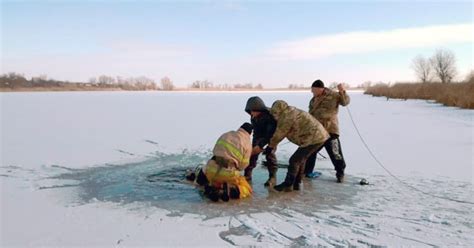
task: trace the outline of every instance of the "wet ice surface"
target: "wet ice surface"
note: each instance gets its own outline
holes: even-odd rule
[[[213,203],[202,196],[199,188],[183,179],[185,170],[206,159],[209,153],[184,151],[178,154],[163,154],[157,152],[153,158],[138,162],[80,169],[74,169],[58,166],[44,168],[40,171],[26,170],[19,167],[1,167],[0,174],[4,177],[32,180],[37,190],[44,191],[54,190],[58,195],[69,196],[69,205],[78,206],[101,202],[113,203],[126,208],[139,205],[168,210],[168,217],[183,218],[189,214],[201,216],[203,221],[221,217],[226,217],[227,230],[218,233],[219,238],[232,245],[284,245],[307,246],[317,245],[342,246],[352,245],[361,246],[383,246],[389,244],[399,244],[421,246],[433,246],[454,245],[469,246],[473,241],[474,221],[472,215],[473,205],[452,202],[411,191],[389,176],[362,175],[358,176],[348,175],[344,184],[335,184],[334,171],[329,168],[321,168],[322,175],[316,179],[304,179],[301,192],[279,193],[263,187],[267,174],[266,168],[261,165],[254,170],[253,186],[255,191],[252,198],[236,201]],[[447,181],[442,178],[436,179],[427,179],[416,177],[404,177],[404,181],[415,187],[426,190],[431,194],[472,202],[472,184],[468,182]],[[371,184],[364,186],[358,185],[361,177],[366,177]],[[280,182],[284,177],[286,168],[280,168],[278,176]],[[321,160],[319,164],[328,164],[329,161]],[[134,211],[143,211],[142,207]]]
[[[77,196],[76,203],[82,204],[97,200],[114,202],[122,204],[141,202],[169,210],[178,215],[186,213],[199,214],[211,218],[239,213],[255,213],[265,211],[275,211],[280,212],[284,209],[290,208],[307,215],[316,209],[322,209],[339,205],[351,205],[353,196],[357,193],[357,187],[344,187],[344,185],[337,185],[331,171],[327,169],[327,175],[321,177],[317,180],[304,180],[303,185],[304,191],[285,194],[279,193],[267,188],[262,187],[268,176],[265,166],[261,165],[255,169],[253,178],[254,192],[253,197],[237,201],[231,201],[227,203],[212,203],[203,196],[200,187],[185,180],[184,176],[185,170],[196,166],[191,161],[198,156],[192,154],[179,154],[175,155],[160,155],[159,157],[141,162],[123,165],[113,165],[84,169],[70,169],[64,168],[64,172],[58,175],[48,177],[49,180],[57,180],[58,184],[38,187],[43,189],[74,186]],[[279,181],[283,180],[287,169],[280,168],[278,175]],[[177,161],[188,161],[189,165],[171,165]],[[348,178],[348,184],[357,185],[355,181]],[[336,194],[330,194],[336,190],[341,191]],[[67,181],[67,184],[60,184],[61,181]]]
[[[236,128],[249,117],[241,110],[246,100],[257,93],[224,94],[152,93],[80,93],[34,94],[2,94],[2,164],[0,168],[1,204],[0,246],[219,246],[231,245],[248,246],[417,246],[472,247],[474,240],[473,205],[449,201],[414,191],[390,176],[373,161],[359,140],[343,107],[340,112],[342,148],[348,164],[345,184],[336,184],[330,160],[319,160],[315,169],[323,173],[318,179],[304,180],[301,192],[277,193],[262,187],[268,172],[260,166],[255,169],[253,184],[255,193],[252,198],[237,201],[213,203],[202,197],[198,188],[182,180],[185,169],[206,162],[216,138],[223,132]],[[362,134],[374,153],[400,180],[432,195],[473,202],[472,169],[474,111],[446,107],[421,101],[392,101],[352,93],[351,111]],[[309,98],[306,93],[258,93],[269,104],[276,99],[283,99],[305,110]],[[286,163],[295,146],[282,144],[278,147],[277,155],[281,163]],[[283,180],[286,169],[279,169],[278,182]],[[362,177],[371,183],[367,186],[357,185]],[[208,119],[212,112],[219,113],[219,118]],[[226,102],[225,111],[215,102]]]

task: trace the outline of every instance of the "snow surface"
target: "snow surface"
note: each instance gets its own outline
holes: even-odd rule
[[[341,142],[347,164],[345,184],[335,184],[334,172],[329,159],[319,159],[315,168],[323,174],[320,178],[304,181],[301,192],[277,193],[262,187],[267,175],[263,167],[256,168],[253,184],[255,192],[253,198],[225,203],[211,203],[204,199],[197,188],[183,181],[183,170],[206,162],[217,137],[224,132],[238,127],[250,118],[243,110],[248,97],[258,95],[269,105],[278,98],[306,111],[311,96],[309,92],[76,92],[36,93],[0,93],[1,112],[0,219],[0,247],[49,246],[218,246],[363,246],[449,246],[472,247],[474,243],[473,205],[437,198],[432,195],[464,201],[473,202],[474,111],[448,107],[424,101],[387,100],[352,92],[349,108],[360,132],[374,154],[400,180],[431,195],[421,193],[405,186],[382,169],[370,156],[353,127],[347,108],[340,108]],[[278,146],[277,155],[281,163],[286,163],[296,147],[285,140]],[[365,177],[371,184],[363,187],[357,183]],[[277,180],[282,181],[287,169],[281,168]]]

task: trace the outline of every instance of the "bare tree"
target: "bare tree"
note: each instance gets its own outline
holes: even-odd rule
[[[160,80],[161,88],[163,90],[173,90],[174,88],[173,82],[167,77],[165,77]]]
[[[304,84],[298,84],[294,83],[296,84],[289,84],[288,88],[291,89],[303,89],[305,88]]]
[[[253,88],[253,84],[251,83],[247,83],[243,84],[234,84],[234,88],[237,89],[251,89]]]
[[[412,69],[413,69],[415,73],[417,78],[423,83],[429,82],[431,81],[433,77],[432,72],[433,67],[432,66],[429,59],[427,59],[421,55],[417,55],[413,60],[412,63]]]
[[[358,84],[358,88],[361,88],[366,90],[367,89],[370,87],[371,87],[372,83],[371,81],[367,81],[363,83],[359,85]]]
[[[10,88],[18,87],[22,87],[29,86],[30,82],[27,80],[23,74],[21,74],[13,72],[8,72],[10,73],[4,74],[2,75],[0,79],[0,85],[3,87],[12,87]]]
[[[102,75],[98,77],[98,83],[102,85],[114,84],[115,82],[115,78],[110,76]]]
[[[442,83],[450,83],[456,74],[457,72],[455,65],[456,60],[455,59],[454,53],[452,52],[453,51],[440,49],[436,51],[436,52],[431,59],[430,59],[436,75]]]
[[[202,81],[198,80],[194,81],[191,85],[191,88],[203,89],[212,88],[214,87],[214,84],[211,82],[207,80]]]
[[[337,82],[334,82],[330,83],[330,84],[328,88],[333,89],[337,89],[337,87],[340,83],[344,88],[344,89],[348,89],[351,88],[351,85],[347,83],[342,82],[342,83]]]

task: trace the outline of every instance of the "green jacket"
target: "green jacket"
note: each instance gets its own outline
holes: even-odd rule
[[[285,138],[286,138],[293,143],[301,147],[304,147],[315,144],[324,143],[329,138],[329,134],[319,122],[307,112],[288,105],[285,101],[278,100],[273,103],[270,111],[277,122],[276,130],[269,143],[269,146],[274,148]]]
[[[346,106],[350,103],[350,98],[345,91],[341,93],[325,88],[322,96],[318,97],[314,97],[310,100],[309,107],[309,113],[317,119],[324,127],[329,133],[335,134],[339,134],[338,111],[339,105]]]

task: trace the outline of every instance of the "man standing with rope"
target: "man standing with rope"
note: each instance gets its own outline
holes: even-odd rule
[[[337,84],[338,92],[332,90],[324,87],[324,83],[318,79],[312,85],[311,89],[313,96],[309,104],[309,113],[317,119],[324,127],[330,135],[330,139],[324,144],[324,146],[335,168],[336,172],[337,182],[342,183],[344,179],[344,171],[346,166],[342,152],[339,137],[339,130],[338,117],[337,117],[339,105],[346,106],[350,103],[350,98],[341,84]],[[315,165],[317,153],[313,153],[308,159],[305,166],[305,173],[306,177],[310,177]]]

